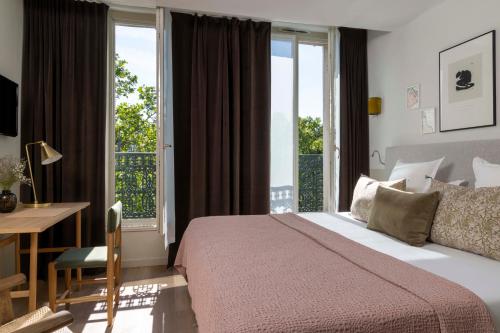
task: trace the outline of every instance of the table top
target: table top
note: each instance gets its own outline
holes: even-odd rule
[[[89,206],[90,202],[67,202],[65,203],[53,203],[51,206],[42,208],[31,208],[23,207],[21,203],[12,213],[0,213],[0,234],[13,233],[27,233],[42,232],[64,219]]]

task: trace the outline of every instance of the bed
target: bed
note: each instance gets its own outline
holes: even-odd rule
[[[431,243],[427,244],[423,247],[414,247],[384,234],[368,230],[366,224],[351,218],[349,213],[340,213],[332,215],[325,213],[306,213],[299,215],[327,229],[338,233],[365,246],[447,279],[460,285],[475,293],[484,302],[493,318],[496,327],[500,327],[500,262],[471,253]]]
[[[291,214],[217,217],[206,217],[192,220],[181,242],[175,265],[186,278],[200,332],[495,332],[495,327],[500,327],[500,262],[473,254],[429,243],[422,247],[413,247],[386,235],[367,229],[365,223],[352,219],[348,214],[307,213],[297,215]],[[474,155],[479,146],[485,158],[498,162],[498,152],[490,154],[500,142],[489,141],[482,144],[476,143],[464,149],[462,143],[448,144],[455,148],[439,146],[435,150],[428,146],[419,150],[417,146],[391,148],[387,150],[388,165],[396,161],[394,156],[406,154],[414,158],[417,150],[423,160],[431,160],[437,149],[461,155],[456,160]],[[445,167],[448,178],[472,180],[469,168],[454,165],[452,156],[447,156]]]

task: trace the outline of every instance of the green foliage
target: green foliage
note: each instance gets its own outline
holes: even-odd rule
[[[126,66],[127,62],[116,54],[115,59],[115,147],[116,153],[115,158],[115,182],[116,200],[122,201],[124,207],[123,218],[154,218],[156,213],[156,160],[157,124],[157,104],[155,86],[138,85],[138,76],[130,72]]]
[[[152,152],[156,151],[156,130],[157,104],[155,87],[143,85],[138,87],[138,77],[127,69],[127,62],[115,55],[115,99],[116,103],[115,118],[115,150],[118,152]],[[132,96],[137,97],[137,102],[133,104],[126,101]]]
[[[115,54],[115,80],[116,85],[115,88],[116,98],[122,97],[126,97],[131,94],[135,91],[135,86],[137,85],[138,79],[137,75],[133,75],[126,67],[127,61],[123,59],[120,59],[118,54]]]
[[[323,126],[320,118],[313,118],[309,116],[307,117],[299,117],[298,125],[299,137],[299,154],[323,154]]]

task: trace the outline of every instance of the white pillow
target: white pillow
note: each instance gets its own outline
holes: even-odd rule
[[[410,192],[425,193],[430,188],[431,182],[431,178],[434,178],[444,158],[433,161],[414,163],[406,163],[398,160],[390,175],[389,180],[406,179],[406,190]]]
[[[476,180],[475,184],[475,188],[488,187],[495,187],[500,186],[500,165],[496,164],[489,163],[489,162],[479,157],[475,157],[473,160],[473,168]]]

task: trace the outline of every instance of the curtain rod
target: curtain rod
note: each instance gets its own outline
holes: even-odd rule
[[[259,22],[266,22],[273,23],[270,20],[256,17],[238,15],[230,14],[226,14],[214,12],[201,11],[197,10],[186,9],[178,8],[165,7],[159,6],[162,8],[166,8],[170,10],[171,11],[182,13],[202,16],[204,15],[208,16],[217,17],[236,18],[240,20],[251,20]]]
[[[166,8],[172,11],[188,14],[197,15],[203,15],[215,17],[223,17],[236,18],[240,20],[252,20],[258,22],[270,22],[274,27],[301,29],[313,32],[328,32],[328,26],[324,26],[311,24],[298,23],[278,21],[274,21],[260,17],[256,17],[232,14],[226,14],[218,12],[203,11],[188,9],[167,7],[165,6],[151,7],[137,6],[133,6],[118,4],[114,4],[112,0],[89,0],[91,1],[103,3],[107,4],[110,8],[115,10],[142,13],[154,13],[157,8]],[[88,0],[76,0],[79,1],[90,1]]]

